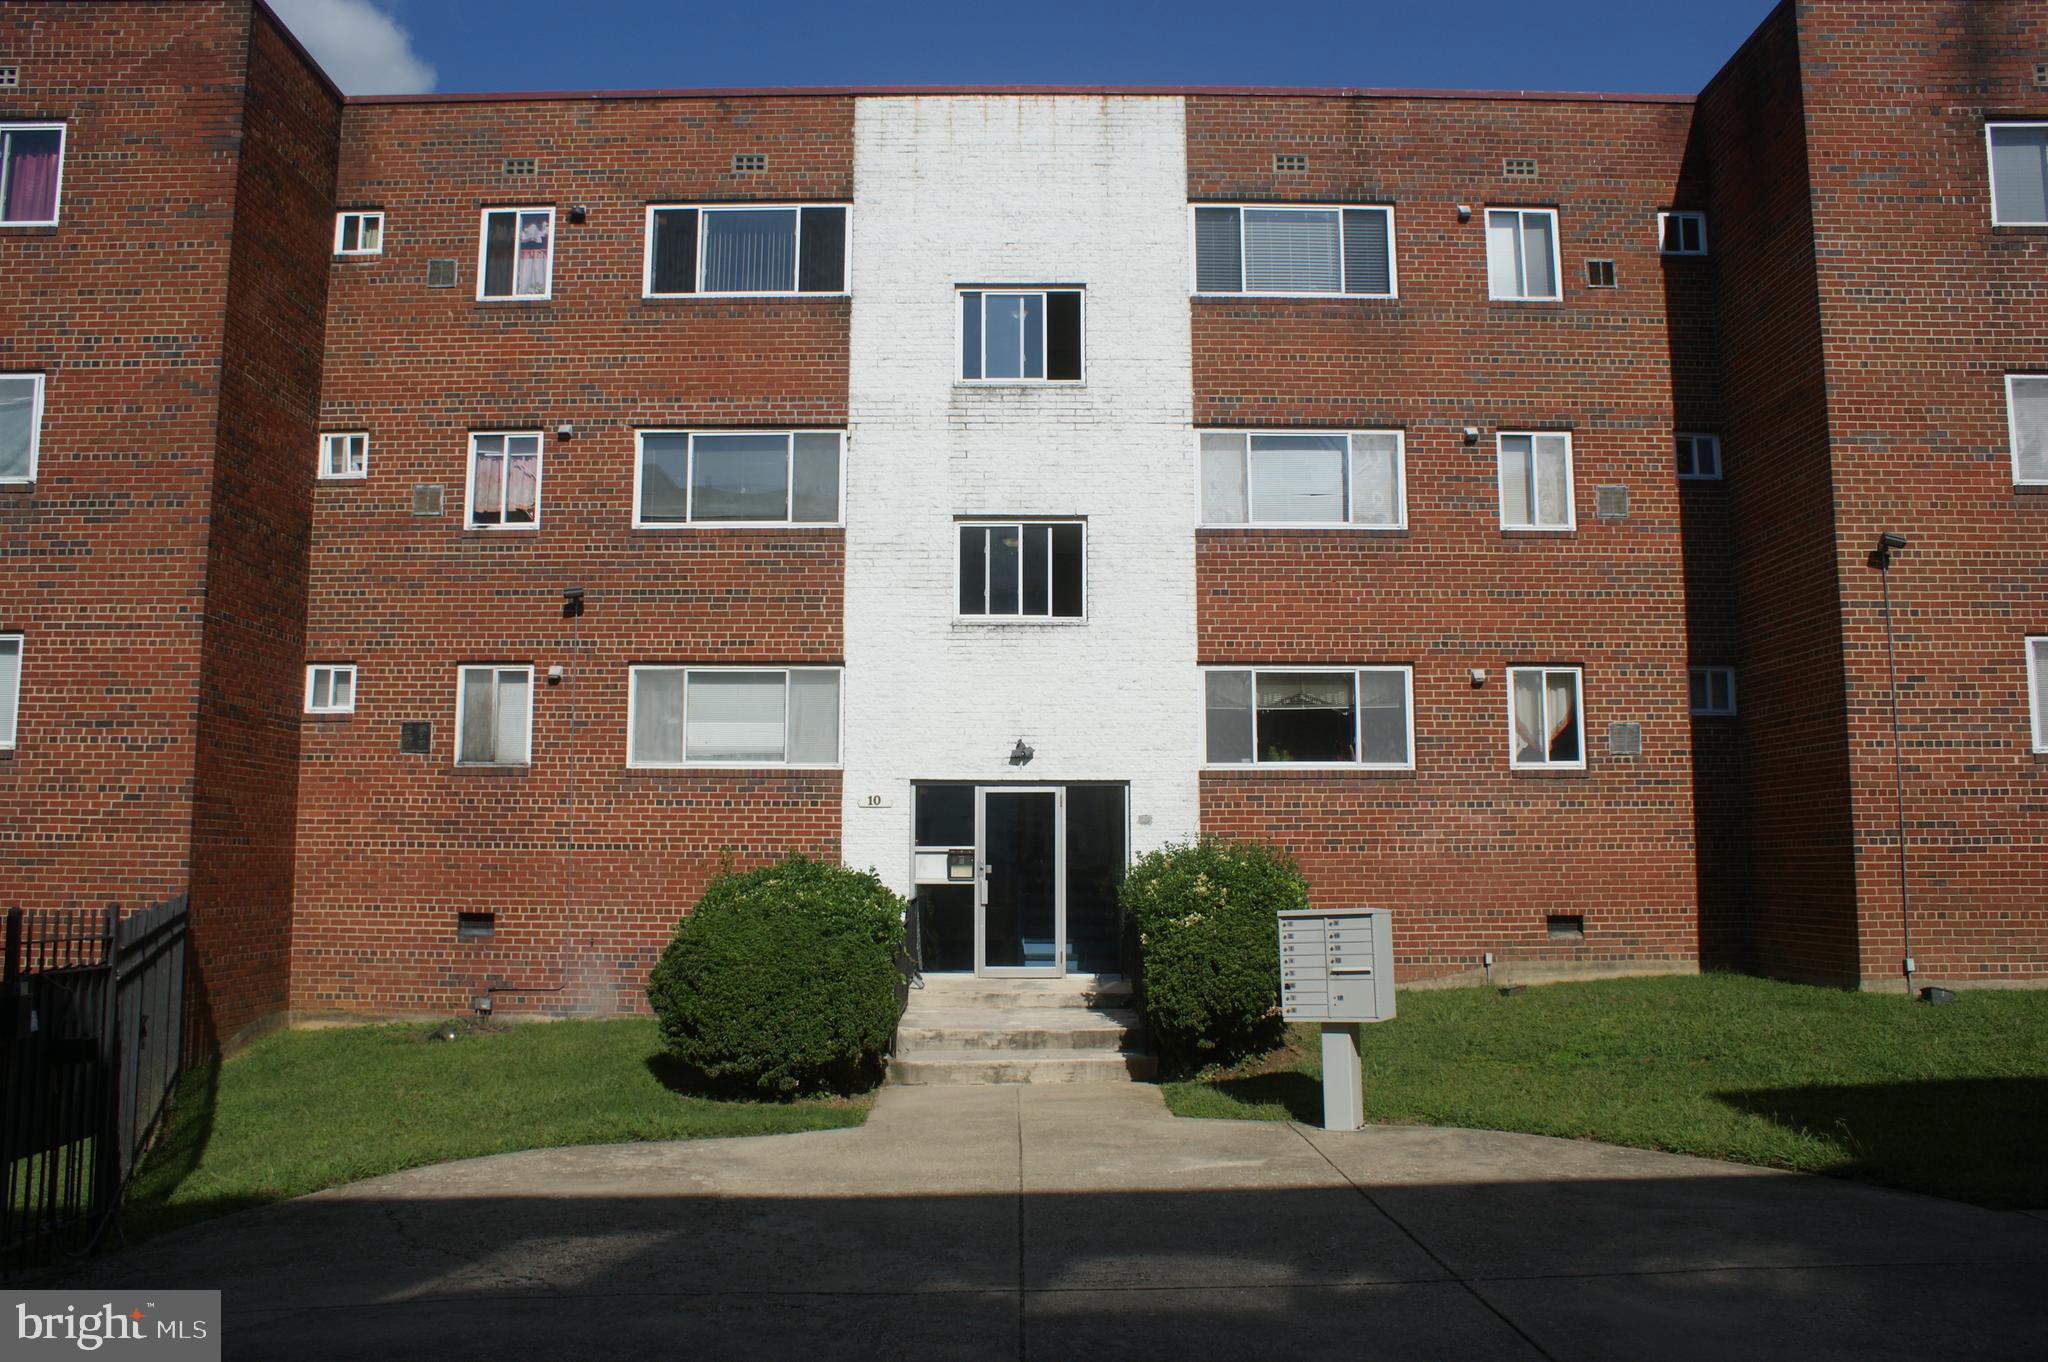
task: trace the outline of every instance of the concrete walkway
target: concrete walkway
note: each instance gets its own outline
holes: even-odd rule
[[[224,1288],[229,1358],[590,1358],[1357,1359],[2042,1357],[2048,1350],[2038,1304],[2048,1273],[2048,1217],[1999,1213],[1829,1180],[1532,1136],[1388,1127],[1340,1136],[1291,1125],[1174,1120],[1149,1085],[886,1089],[865,1128],[779,1137],[531,1152],[415,1170],[208,1223],[98,1264],[91,1279],[112,1288]]]

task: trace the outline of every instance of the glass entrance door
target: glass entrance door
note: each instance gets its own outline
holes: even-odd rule
[[[1063,793],[1058,788],[981,787],[979,816],[980,872],[977,948],[979,973],[1056,978],[1065,972]]]

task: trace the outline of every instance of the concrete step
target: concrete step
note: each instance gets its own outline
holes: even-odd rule
[[[1011,1051],[1113,1051],[1139,1048],[1139,1020],[1133,1012],[1117,1009],[1034,1008],[970,1009],[919,1005],[915,999],[897,1029],[896,1052],[900,1057],[938,1050]]]
[[[1155,1077],[1156,1065],[1151,1055],[1108,1052],[997,1052],[962,1049],[924,1052],[891,1060],[888,1081],[903,1085],[951,1085],[1036,1083],[1127,1082]]]
[[[910,990],[910,1006],[916,1008],[922,1003],[950,1010],[1036,1008],[1109,1008],[1127,1006],[1132,996],[1129,983],[1121,979],[1099,979],[1093,976],[1075,976],[1062,979],[993,979],[964,975],[926,974],[923,987]]]

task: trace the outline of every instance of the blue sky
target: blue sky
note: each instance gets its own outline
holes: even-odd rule
[[[1267,6],[1194,0],[1041,0],[980,5],[796,0],[746,4],[652,3],[647,0],[271,0],[274,6],[349,93],[838,84],[1233,84],[1696,92],[1773,7],[1773,0],[1399,0],[1303,0]]]

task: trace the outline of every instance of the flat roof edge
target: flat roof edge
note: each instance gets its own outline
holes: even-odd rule
[[[347,96],[349,105],[391,105],[533,102],[582,102],[754,98],[1049,96],[1095,96],[1325,98],[1682,105],[1695,103],[1694,95],[1644,93],[1426,89],[1418,88],[1128,85],[885,85],[877,86],[755,87],[676,89],[447,93]]]

